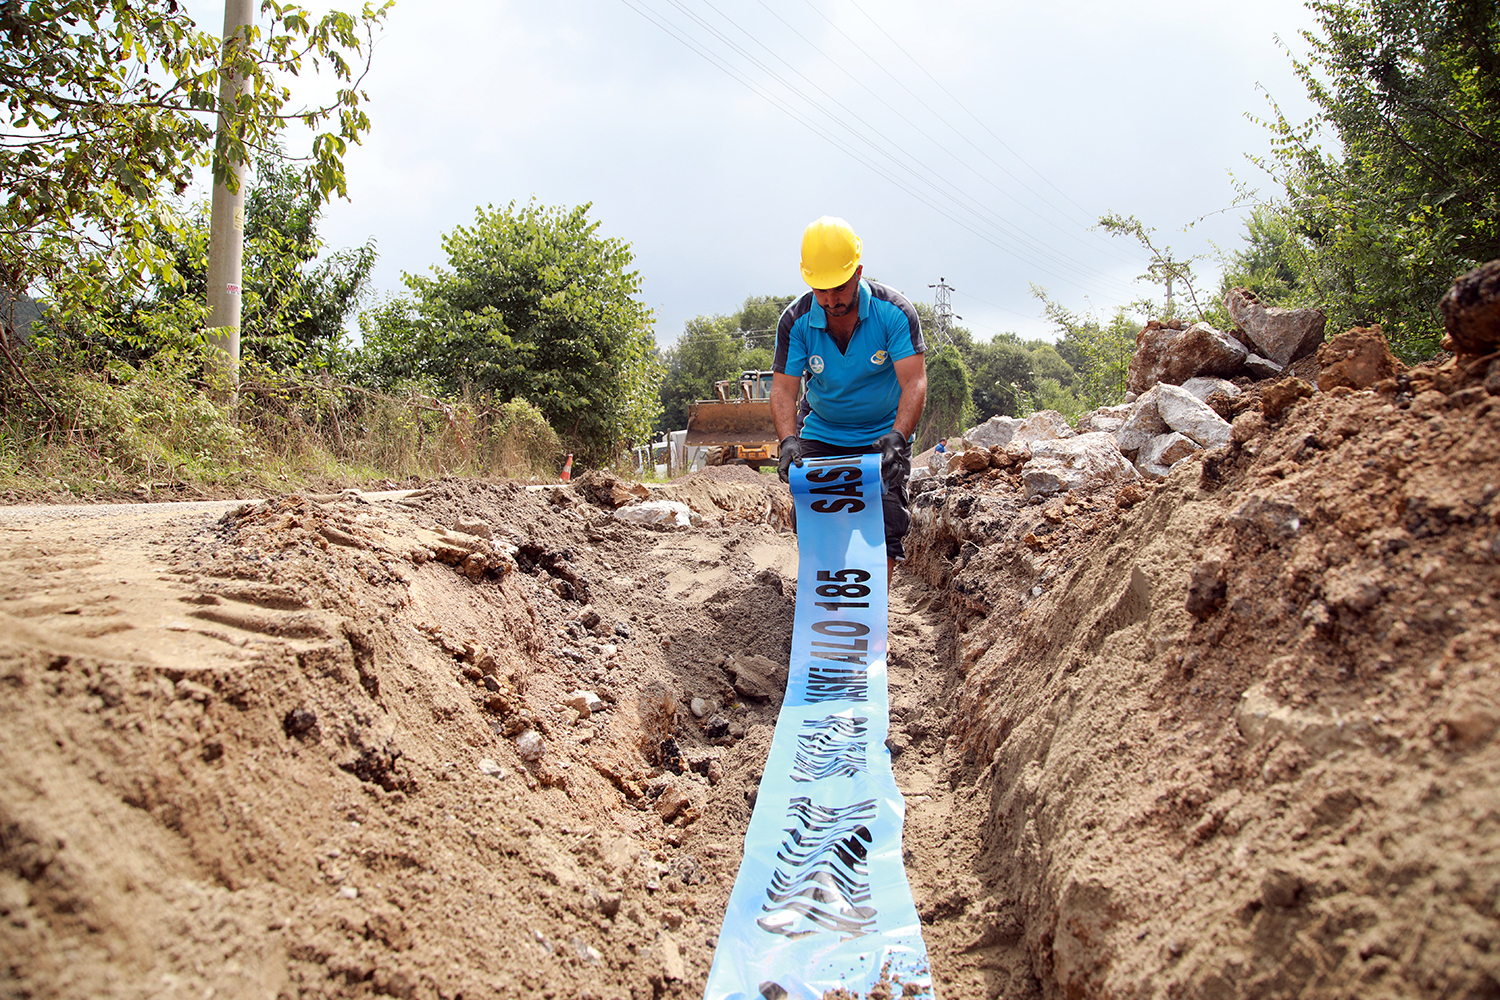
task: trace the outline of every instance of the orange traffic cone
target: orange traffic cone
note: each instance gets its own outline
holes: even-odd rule
[[[570,481],[573,462],[573,454],[568,452],[565,464],[560,476],[560,481],[565,483]]]

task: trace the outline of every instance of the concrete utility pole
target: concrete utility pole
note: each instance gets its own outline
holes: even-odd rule
[[[939,346],[952,343],[950,332],[953,319],[963,317],[955,317],[952,311],[950,293],[957,289],[946,285],[944,278],[940,277],[939,282],[928,286],[937,290],[936,295],[935,315],[936,321],[935,339]]]
[[[207,286],[207,304],[209,311],[210,341],[223,352],[223,369],[232,384],[237,384],[240,353],[245,162],[232,162],[224,165],[235,180],[235,190],[231,193],[228,182],[216,182],[213,192]],[[248,90],[248,79],[229,72],[221,78],[217,129],[222,145],[235,124],[223,109],[232,105]],[[226,49],[253,24],[253,0],[225,0],[224,41]],[[215,168],[217,173],[221,166],[216,155]]]

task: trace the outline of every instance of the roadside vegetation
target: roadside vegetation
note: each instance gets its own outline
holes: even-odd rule
[[[8,58],[0,69],[10,115],[0,132],[0,170],[10,181],[0,217],[0,488],[13,496],[66,492],[84,496],[220,493],[304,485],[326,487],[450,475],[553,480],[571,452],[580,466],[609,464],[648,438],[658,412],[659,361],[628,243],[600,235],[587,207],[482,206],[472,227],[456,226],[444,240],[449,266],[406,278],[409,294],[370,304],[367,286],[377,247],[328,248],[317,233],[325,200],[344,193],[343,152],[370,127],[358,83],[388,5],[315,18],[293,4],[268,8],[243,45],[224,47],[169,0],[53,1],[5,6]],[[247,162],[240,372],[227,382],[206,330],[209,208],[182,200],[198,169],[232,181],[226,162]],[[328,108],[295,108],[275,79],[329,66],[342,85]],[[294,119],[315,129],[310,152],[290,157],[280,144],[285,125]],[[254,81],[247,96],[219,109],[218,75],[230,69]],[[225,111],[236,125],[216,145],[213,110]],[[364,337],[358,345],[345,332],[357,320]]]
[[[328,488],[441,476],[556,478],[552,462],[563,446],[539,410],[522,399],[490,407],[471,401],[451,402],[413,391],[402,397],[248,364],[242,375],[239,399],[232,405],[215,404],[209,365],[201,355],[163,351],[137,364],[113,359],[97,366],[59,364],[33,369],[34,383],[48,404],[9,404],[0,425],[0,489],[14,496],[63,493],[100,498],[213,495],[295,486]]]
[[[1305,34],[1308,56],[1294,64],[1318,112],[1310,122],[1288,121],[1273,102],[1265,122],[1272,139],[1271,154],[1256,160],[1277,187],[1277,197],[1257,202],[1247,221],[1245,248],[1232,255],[1230,276],[1273,304],[1325,306],[1332,330],[1380,322],[1396,352],[1411,362],[1436,353],[1444,330],[1436,304],[1457,276],[1500,255],[1500,10],[1490,0],[1314,0],[1320,31]]]

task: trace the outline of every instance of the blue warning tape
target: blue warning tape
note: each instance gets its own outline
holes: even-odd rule
[[[886,678],[888,598],[879,455],[811,459],[792,469],[791,486],[798,517],[799,573],[788,685],[748,829],[742,862],[729,900],[705,994],[707,1000],[816,1000],[835,988],[862,996],[883,981],[899,996],[932,997],[931,980],[919,920],[905,874],[902,852],[904,801],[895,783],[888,750],[889,705]]]

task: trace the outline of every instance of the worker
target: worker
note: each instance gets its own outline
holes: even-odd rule
[[[791,465],[808,458],[852,454],[880,454],[888,571],[905,558],[903,539],[910,525],[908,485],[912,437],[923,410],[926,395],[925,346],[918,316],[910,301],[897,290],[862,277],[861,242],[846,220],[825,216],[807,226],[802,237],[801,274],[812,290],[789,304],[778,322],[770,402],[780,447],[778,475],[786,483]]]

